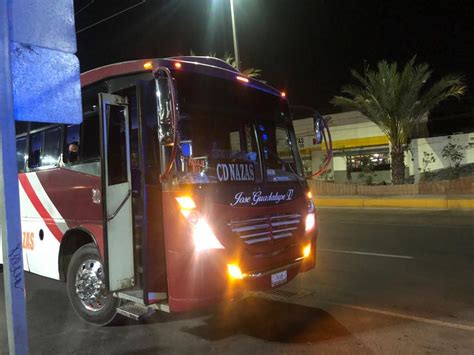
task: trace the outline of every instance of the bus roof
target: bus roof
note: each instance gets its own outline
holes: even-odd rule
[[[282,96],[280,91],[262,82],[252,78],[243,76],[231,65],[220,59],[211,57],[189,56],[174,57],[159,59],[146,59],[136,60],[112,64],[90,70],[81,74],[81,86],[84,87],[102,80],[128,74],[151,72],[155,69],[161,67],[166,67],[171,70],[178,70],[194,72],[230,80],[239,80],[243,84],[276,96]]]

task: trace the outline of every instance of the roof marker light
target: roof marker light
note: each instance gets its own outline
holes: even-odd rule
[[[148,61],[146,62],[145,62],[143,66],[145,68],[143,69],[149,70],[153,68],[153,64],[152,61]]]
[[[182,65],[180,62],[176,62],[175,64],[174,62],[174,67],[177,69],[181,69]]]
[[[286,96],[286,92],[282,91],[281,93],[281,97],[285,98]]]
[[[249,81],[250,80],[246,78],[241,76],[236,76],[236,79],[243,82],[248,83]]]

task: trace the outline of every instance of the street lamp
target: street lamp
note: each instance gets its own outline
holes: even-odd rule
[[[240,64],[238,48],[237,35],[236,28],[234,11],[233,0],[230,0],[231,14],[232,25],[233,37],[234,51],[236,66],[237,70],[241,71],[240,70]]]

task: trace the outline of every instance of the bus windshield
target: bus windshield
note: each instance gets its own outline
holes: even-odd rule
[[[182,183],[261,182],[265,179],[270,182],[302,180],[302,171],[287,103],[279,97],[250,87],[240,83],[209,76],[186,72],[177,72],[175,76],[178,94],[179,111],[180,115],[178,126],[180,149],[178,159],[178,178]]]

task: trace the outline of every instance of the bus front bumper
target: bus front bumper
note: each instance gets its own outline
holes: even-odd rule
[[[168,281],[169,287],[169,301],[171,312],[180,312],[193,310],[217,304],[225,300],[239,299],[246,291],[264,291],[281,286],[292,280],[298,274],[313,269],[316,263],[316,239],[314,237],[310,254],[305,257],[298,257],[282,264],[268,269],[253,270],[241,272],[241,277],[234,277],[228,272],[229,260],[221,251],[208,252],[198,258],[193,258],[188,255],[178,253],[172,254],[173,263],[180,266],[181,272],[173,273]]]

